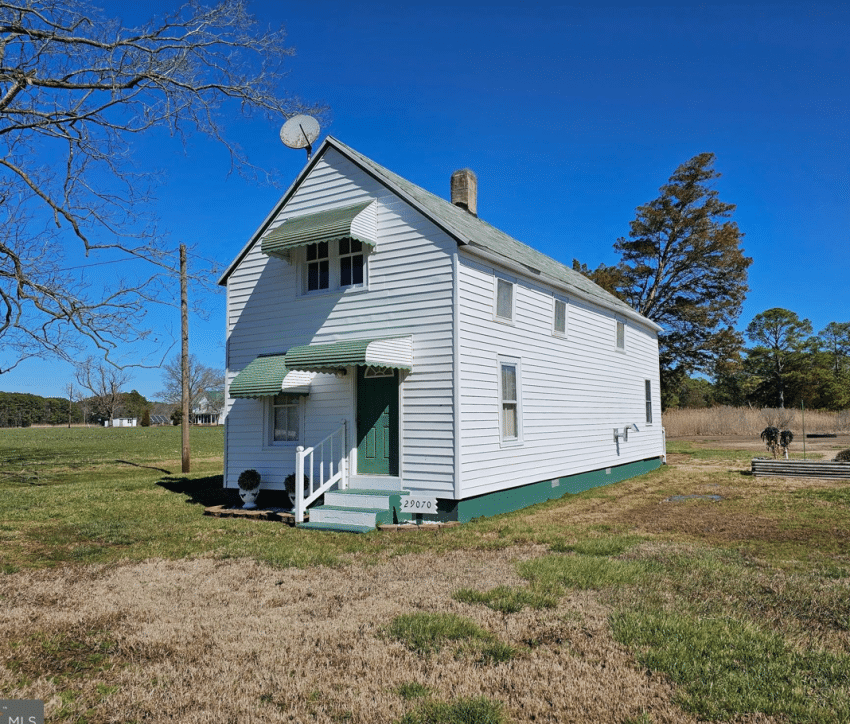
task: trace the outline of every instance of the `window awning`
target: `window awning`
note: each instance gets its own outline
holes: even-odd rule
[[[263,254],[288,258],[290,251],[297,247],[349,237],[375,247],[377,235],[376,226],[377,213],[375,200],[288,219],[264,235],[261,241],[261,250]]]
[[[242,370],[231,383],[229,390],[230,398],[254,398],[275,395],[282,392],[293,394],[308,394],[312,375],[288,369],[285,363],[287,357],[282,354],[260,355]]]
[[[345,341],[327,344],[306,345],[290,349],[286,356],[286,365],[289,369],[319,372],[337,372],[349,366],[372,366],[411,370],[413,366],[413,342],[410,336]]]

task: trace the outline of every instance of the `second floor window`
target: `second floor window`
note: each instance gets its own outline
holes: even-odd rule
[[[329,288],[330,281],[329,254],[329,242],[322,242],[315,244],[310,244],[306,249],[307,259],[307,291],[314,291]]]
[[[303,293],[325,290],[333,290],[364,285],[366,276],[366,253],[361,241],[346,237],[336,241],[315,243],[306,246],[303,285]]]
[[[362,284],[364,279],[364,257],[362,244],[359,240],[348,238],[343,238],[339,242],[340,280],[340,287]]]

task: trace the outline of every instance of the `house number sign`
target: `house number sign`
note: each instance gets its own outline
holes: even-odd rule
[[[400,502],[401,506],[401,512],[406,513],[413,513],[431,515],[437,515],[437,502],[436,497],[431,497],[411,494],[401,498]]]

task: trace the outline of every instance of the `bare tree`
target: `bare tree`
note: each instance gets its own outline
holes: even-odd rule
[[[199,131],[229,150],[232,167],[242,172],[258,172],[223,133],[223,110],[232,109],[227,115],[261,113],[276,123],[299,112],[322,112],[281,91],[285,60],[293,54],[282,29],[260,30],[242,0],[223,0],[209,9],[195,0],[138,28],[126,28],[83,0],[0,0],[0,343],[8,356],[1,374],[31,356],[79,357],[81,349],[97,349],[106,359],[117,346],[146,338],[145,313],[166,291],[161,272],[169,269],[168,254],[152,218],[145,216],[157,178],[148,170],[134,166],[133,137],[162,128],[184,141],[187,133]],[[110,274],[108,284],[91,280],[92,269],[73,269],[74,238],[93,264],[137,259],[126,279]]]
[[[188,394],[191,409],[195,409],[208,391],[222,391],[224,387],[224,374],[222,370],[203,365],[195,355],[188,355]],[[157,393],[157,397],[166,402],[176,404],[181,403],[182,393],[182,364],[180,355],[176,355],[162,366],[164,389]],[[210,405],[214,405],[216,401],[209,399]]]
[[[110,427],[120,410],[123,401],[122,388],[126,386],[132,377],[129,371],[90,357],[76,368],[75,377],[79,385],[90,392],[92,396],[90,400],[97,414],[108,420]]]

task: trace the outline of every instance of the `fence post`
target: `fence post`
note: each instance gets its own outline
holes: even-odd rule
[[[304,447],[299,445],[296,449],[295,484],[295,523],[303,523],[304,517]]]

